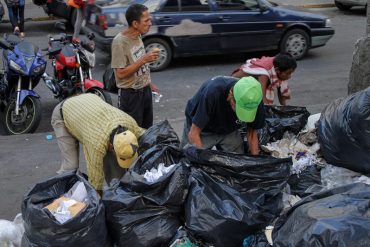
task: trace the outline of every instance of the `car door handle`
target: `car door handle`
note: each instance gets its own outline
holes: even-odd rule
[[[219,19],[222,20],[229,20],[230,18],[231,17],[226,15],[223,15],[219,16]]]
[[[171,19],[171,17],[165,16],[161,17],[158,17],[157,19],[158,21],[169,22]]]

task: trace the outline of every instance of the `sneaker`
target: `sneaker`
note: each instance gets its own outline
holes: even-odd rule
[[[19,27],[15,27],[14,29],[14,33],[15,35],[19,35],[20,32]]]
[[[25,33],[23,32],[22,33],[21,31],[20,36],[22,39],[25,37]]]

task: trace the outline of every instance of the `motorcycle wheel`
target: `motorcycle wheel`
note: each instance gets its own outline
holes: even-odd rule
[[[111,105],[112,105],[112,102],[111,95],[106,91],[101,88],[95,87],[93,87],[89,89],[85,92],[90,93],[92,93],[99,96],[101,98],[107,103]]]
[[[19,113],[17,116],[15,113],[15,107],[16,103],[14,98],[6,107],[4,113],[5,120],[5,124],[4,124],[6,132],[11,135],[15,135],[27,133],[33,133],[37,128],[40,122],[41,118],[41,103],[39,98],[27,96],[24,100],[22,104],[19,108]]]

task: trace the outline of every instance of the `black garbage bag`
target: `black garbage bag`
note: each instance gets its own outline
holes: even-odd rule
[[[103,77],[104,89],[112,93],[118,94],[118,88],[116,84],[115,76],[114,71],[111,67],[111,65],[109,64],[103,75]]]
[[[292,174],[289,178],[288,183],[290,187],[291,194],[293,195],[297,195],[302,198],[303,197],[308,196],[310,193],[306,190],[309,188],[314,185],[321,185],[321,167],[317,165],[311,165],[313,166],[309,166],[298,175],[296,174]]]
[[[290,173],[291,158],[279,159],[268,156],[247,156],[212,150],[203,150],[190,147],[184,150],[192,165],[192,172],[189,193],[185,205],[185,217],[186,225],[195,237],[200,238],[216,246],[241,246],[246,235],[252,234],[262,229],[278,216],[283,208],[282,197],[282,190],[285,186]]]
[[[23,237],[28,246],[33,247],[37,247],[92,246],[100,247],[109,245],[107,230],[105,220],[105,213],[104,206],[94,188],[88,183],[86,179],[79,175],[74,173],[68,173],[48,179],[44,182],[36,184],[25,197],[22,203],[22,215],[24,222],[25,232]],[[55,220],[48,210],[43,208],[48,205],[58,198],[66,193],[78,181],[83,182],[87,191],[89,202],[86,208],[73,218],[63,224],[61,224]]]
[[[266,136],[260,135],[259,139],[264,142],[261,143],[264,144],[282,139],[284,133],[287,131],[298,134],[306,124],[310,114],[305,107],[293,106],[265,106],[266,125],[263,132]]]
[[[318,139],[322,153],[328,163],[362,173],[370,173],[370,86],[366,89],[344,98],[336,100],[327,106],[321,114],[318,130]]]
[[[293,106],[286,106],[264,105],[265,111],[266,124],[264,128],[258,130],[259,143],[262,145],[282,139],[284,133],[287,131],[297,134],[301,131],[306,124],[310,114],[305,107]],[[246,131],[246,127],[242,127],[241,133],[244,138]],[[248,150],[246,142],[245,150]]]
[[[108,190],[104,191],[103,197],[103,201],[106,207],[106,217],[108,228],[112,238],[118,246],[167,246],[179,228],[183,223],[181,215],[184,201],[188,192],[188,178],[190,174],[190,169],[184,162],[184,157],[181,150],[173,146],[161,145],[157,145],[142,154],[120,181],[112,185]],[[166,166],[175,165],[169,172],[153,182],[148,182],[143,176],[146,171],[158,167],[161,162]]]
[[[163,144],[176,146],[178,147],[180,143],[180,141],[176,133],[168,121],[169,120],[163,120],[163,121],[156,123],[145,131],[145,133],[140,137],[139,142],[139,151],[138,149],[139,154],[141,154],[150,148],[158,144]]]
[[[298,246],[302,247],[309,246],[336,246],[340,247],[353,246],[370,246],[370,186],[362,183],[355,183],[314,194],[305,198],[292,207],[289,211],[278,219],[272,234],[273,240],[273,246],[282,247],[293,247]]]

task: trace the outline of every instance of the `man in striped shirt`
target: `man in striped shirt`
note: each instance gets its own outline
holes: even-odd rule
[[[79,143],[82,144],[86,161],[89,181],[97,191],[101,191],[103,183],[104,175],[107,183],[114,178],[120,178],[124,173],[125,169],[130,166],[137,156],[138,140],[145,131],[145,129],[139,127],[134,119],[124,112],[108,104],[94,94],[81,94],[67,99],[56,106],[53,112],[51,121],[62,155],[62,160],[61,167],[58,173],[77,170],[79,166]]]

